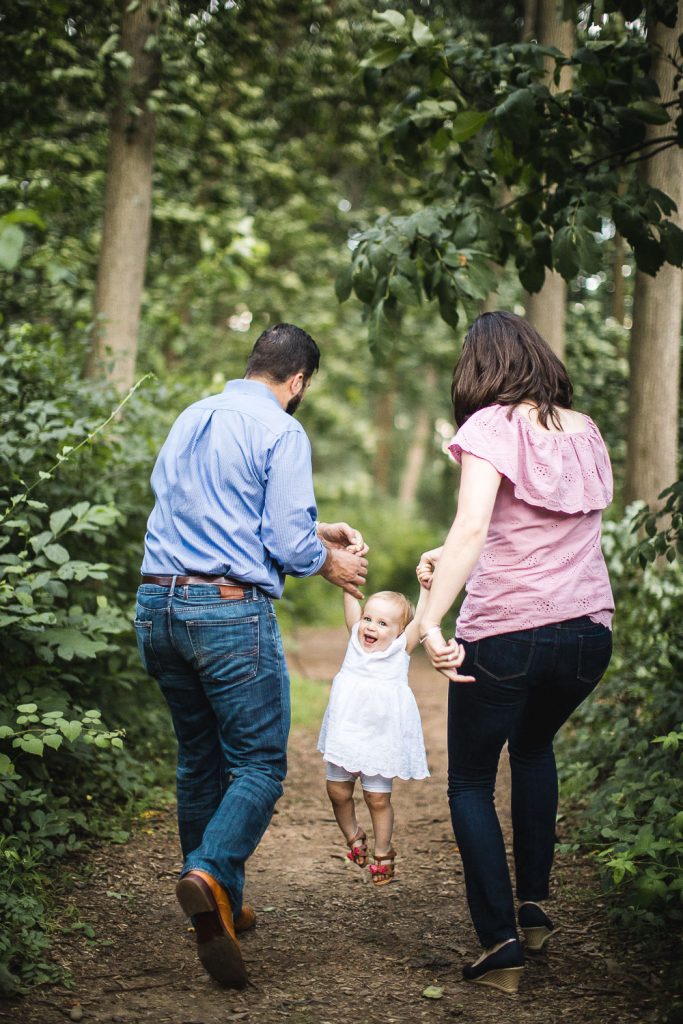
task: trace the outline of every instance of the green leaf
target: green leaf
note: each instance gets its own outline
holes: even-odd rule
[[[391,292],[402,305],[414,305],[419,303],[420,297],[414,286],[413,282],[406,277],[399,273],[394,273],[389,279],[389,287]]]
[[[382,12],[373,11],[373,18],[375,21],[387,23],[397,30],[399,30],[403,28],[406,22],[405,16],[398,11],[393,9],[389,9]]]
[[[524,144],[529,140],[530,128],[534,118],[535,108],[533,96],[528,89],[519,89],[511,93],[495,111],[495,117],[499,124],[501,133],[520,143]]]
[[[359,63],[361,67],[374,68],[381,70],[385,69],[394,64],[404,51],[404,44],[396,43],[389,43],[373,49],[368,57]]]
[[[81,735],[82,729],[81,721],[75,720],[59,723],[59,727],[65,738],[71,742],[73,742]]]
[[[43,756],[44,746],[43,741],[35,736],[29,735],[20,738],[20,748],[25,752],[37,756]]]
[[[414,41],[418,47],[425,46],[434,41],[433,35],[428,25],[418,17],[415,18],[411,34]]]
[[[34,703],[28,703],[24,704],[18,705],[16,710],[20,713],[26,715],[30,715],[35,714],[38,709],[37,705]]]
[[[53,749],[57,750],[62,745],[63,741],[63,737],[57,734],[49,734],[43,736],[43,741],[45,745]]]
[[[20,208],[3,215],[0,219],[0,230],[7,224],[14,224],[23,223],[32,224],[41,228],[45,228],[45,223],[38,213],[34,210],[27,208]]]
[[[14,731],[11,727],[3,725],[4,726],[0,726],[0,739],[5,739],[10,737],[14,735]]]
[[[107,645],[105,641],[91,639],[75,629],[69,628],[58,628],[50,630],[44,634],[46,642],[52,647],[56,647],[58,656],[70,662],[74,657],[87,659],[94,658],[97,654],[106,649]]]
[[[483,112],[472,110],[465,110],[458,114],[454,120],[451,135],[454,142],[462,142],[467,140],[481,130],[489,120],[492,112],[488,111]]]
[[[10,272],[16,267],[20,259],[25,237],[21,228],[15,225],[11,224],[0,231],[0,268]]]
[[[11,760],[6,754],[0,754],[0,775],[6,776],[16,774],[13,762]]]
[[[353,266],[349,263],[341,269],[335,281],[335,291],[337,298],[340,303],[345,301],[350,297],[352,286]]]
[[[442,987],[430,985],[423,989],[422,996],[429,999],[441,999],[443,996],[443,991],[444,991]]]
[[[563,227],[557,231],[552,243],[553,262],[555,267],[565,280],[570,280],[579,272],[580,264],[573,229],[569,227]]]
[[[62,565],[69,561],[70,556],[67,550],[60,544],[50,544],[45,546],[43,552],[49,560],[59,565]]]
[[[637,101],[630,105],[630,109],[636,112],[640,120],[648,124],[659,125],[670,123],[670,117],[667,111],[660,104],[650,101],[642,100]]]
[[[71,509],[60,509],[50,515],[49,522],[50,529],[54,535],[58,534],[64,526],[71,516]]]

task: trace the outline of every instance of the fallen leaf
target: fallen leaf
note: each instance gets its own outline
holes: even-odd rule
[[[427,986],[422,992],[422,996],[431,999],[438,999],[442,998],[443,994],[443,988],[436,986]]]

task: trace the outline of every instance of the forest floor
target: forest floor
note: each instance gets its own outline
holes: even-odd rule
[[[412,659],[411,680],[422,714],[432,778],[395,786],[397,881],[383,888],[374,888],[367,873],[349,862],[325,795],[322,766],[312,730],[294,729],[290,744],[290,770],[285,793],[263,841],[247,867],[247,898],[256,907],[257,927],[240,941],[251,984],[242,992],[223,990],[205,974],[196,956],[194,937],[173,896],[179,858],[173,807],[143,815],[127,845],[103,847],[87,857],[87,876],[71,894],[80,918],[94,928],[94,939],[72,933],[54,937],[53,955],[71,974],[73,987],[43,986],[23,999],[0,1003],[0,1020],[22,1024],[61,1024],[67,1019],[100,1024],[281,1024],[412,1024],[451,1021],[491,1024],[502,1019],[517,1024],[642,1024],[659,1020],[664,995],[659,972],[643,965],[639,948],[625,946],[608,922],[594,872],[584,860],[558,857],[550,915],[561,928],[544,953],[530,958],[516,998],[462,981],[461,965],[479,954],[467,911],[461,869],[450,826],[445,791],[445,682],[430,669],[420,652]],[[300,632],[290,654],[291,671],[319,680],[330,680],[341,662],[347,637],[339,630],[312,629]],[[508,780],[503,757],[498,783],[498,802],[508,836]],[[423,995],[428,985],[443,991],[437,999]],[[363,804],[359,816],[369,826]]]

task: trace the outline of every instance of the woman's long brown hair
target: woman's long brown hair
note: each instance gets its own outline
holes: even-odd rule
[[[529,323],[511,312],[485,312],[471,325],[464,340],[462,353],[454,369],[451,392],[455,421],[459,426],[476,411],[492,404],[513,406],[526,401],[537,406],[539,423],[547,429],[549,418],[558,429],[563,429],[556,408],[570,409],[572,404],[573,388],[565,367],[547,343]]]

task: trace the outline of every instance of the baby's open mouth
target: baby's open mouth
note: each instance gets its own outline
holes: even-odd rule
[[[366,634],[364,634],[363,639],[364,643],[370,645],[372,645],[377,642],[377,638],[375,637],[369,636]]]

